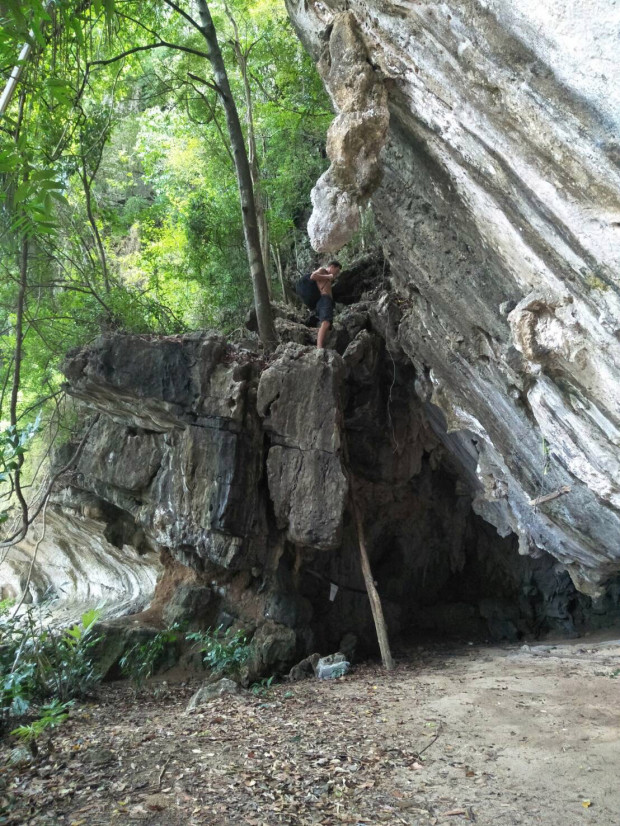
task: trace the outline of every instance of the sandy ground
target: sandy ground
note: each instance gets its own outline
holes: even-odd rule
[[[407,730],[419,744],[420,726],[435,721],[441,728],[440,737],[426,753],[423,769],[414,776],[401,770],[395,776],[407,798],[407,822],[423,824],[465,817],[441,815],[448,810],[465,809],[471,822],[492,826],[535,824],[566,826],[583,823],[611,826],[620,825],[620,643],[589,645],[583,641],[569,645],[524,647],[517,649],[471,649],[440,660],[434,657],[430,668],[420,667],[408,686],[413,705],[403,709],[403,702],[390,702],[386,714],[390,734]]]
[[[158,826],[197,824],[274,824],[405,824],[419,826],[466,823],[493,826],[520,824],[550,826],[620,826],[620,642],[579,640],[570,644],[506,648],[418,648],[389,675],[367,664],[339,681],[282,684],[256,694],[220,697],[187,714],[184,707],[197,684],[157,684],[135,702],[127,684],[105,686],[96,702],[81,705],[54,738],[52,753],[44,749],[35,762],[0,769],[0,823],[93,826],[137,821]],[[6,756],[11,743],[1,743]]]

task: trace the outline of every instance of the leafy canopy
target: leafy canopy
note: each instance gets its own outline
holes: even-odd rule
[[[43,411],[42,423],[56,432],[69,426],[61,389],[60,363],[67,349],[85,344],[108,329],[167,334],[208,327],[230,331],[238,326],[251,300],[251,286],[245,254],[235,176],[222,108],[214,90],[202,34],[165,3],[128,0],[57,0],[53,2],[7,0],[0,7],[0,62],[3,84],[16,66],[21,74],[0,125],[0,422],[8,422],[12,387],[17,384],[17,409],[13,440]],[[210,4],[244,129],[253,128],[260,195],[268,231],[268,253],[274,297],[295,279],[301,250],[307,248],[303,230],[308,213],[310,189],[325,167],[324,137],[332,113],[315,69],[296,38],[281,3],[274,0],[232,0]],[[181,8],[195,15],[194,3],[186,2]]]

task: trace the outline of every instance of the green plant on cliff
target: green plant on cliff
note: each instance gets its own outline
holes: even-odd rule
[[[241,630],[233,631],[229,629],[225,631],[220,626],[214,630],[209,629],[205,631],[188,633],[185,638],[195,643],[202,655],[203,664],[214,673],[229,676],[238,676],[243,666],[250,656],[251,648],[245,633]]]

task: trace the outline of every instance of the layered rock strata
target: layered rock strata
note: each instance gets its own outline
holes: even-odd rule
[[[407,305],[384,288],[387,274],[384,264],[368,261],[358,281],[373,289],[338,314],[331,341],[334,351],[323,352],[297,343],[284,343],[271,360],[207,334],[165,338],[111,335],[66,360],[67,391],[80,401],[87,439],[77,464],[63,479],[48,510],[47,558],[57,545],[76,563],[72,581],[75,593],[98,599],[106,584],[114,592],[129,584],[125,608],[142,609],[151,598],[158,555],[161,574],[150,607],[123,626],[107,625],[106,667],[112,668],[127,639],[141,638],[142,630],[181,621],[193,628],[235,625],[254,636],[248,675],[278,672],[312,651],[335,651],[344,635],[356,634],[359,654],[373,652],[374,631],[360,566],[356,532],[350,515],[348,483],[352,478],[364,520],[371,560],[393,640],[418,638],[421,632],[511,640],[550,629],[567,632],[611,622],[620,615],[620,590],[615,585],[597,601],[578,595],[565,570],[547,553],[535,560],[517,555],[515,535],[502,538],[472,510],[476,462],[471,440],[449,433],[440,409],[422,400],[429,377],[418,373],[396,336]],[[296,342],[308,329],[288,318],[282,331]],[[71,600],[71,592],[54,581],[51,595]],[[141,564],[149,574],[139,582],[133,568]],[[346,276],[339,288],[343,298],[352,291]],[[73,447],[68,444],[57,460],[62,466]],[[99,555],[99,569],[88,561]]]
[[[416,368],[417,391],[448,450],[465,461],[477,512],[503,535],[518,534],[520,553],[535,556],[546,550],[562,563],[580,589],[592,594],[620,568],[620,182],[620,107],[617,50],[619,10],[603,0],[581,6],[561,0],[550,3],[470,0],[466,2],[387,3],[380,0],[286,0],[292,21],[318,66],[339,114],[356,95],[345,74],[331,70],[332,41],[344,26],[354,30],[358,50],[386,92],[390,116],[389,135],[382,155],[383,177],[371,200],[400,300],[388,339]],[[342,197],[343,213],[334,218],[331,206],[313,217],[311,226],[322,224],[322,237],[348,219],[347,199]],[[357,154],[353,150],[338,163],[355,168]]]
[[[49,507],[44,523],[41,519],[20,546],[5,551],[0,565],[0,594],[3,599],[18,599],[25,592],[24,605],[56,601],[58,610],[54,611],[55,618],[61,621],[65,613],[72,621],[81,611],[98,606],[105,607],[104,612],[107,617],[123,616],[147,608],[152,599],[156,582],[162,571],[158,553],[144,546],[143,537],[133,531],[124,537],[115,529],[118,525],[109,511],[107,521],[100,506],[93,498],[75,495],[66,510],[58,499],[56,506]]]

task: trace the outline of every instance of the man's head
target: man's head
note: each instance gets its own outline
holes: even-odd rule
[[[342,268],[340,263],[336,260],[331,260],[328,264],[326,268],[332,275],[337,276],[340,272]]]

